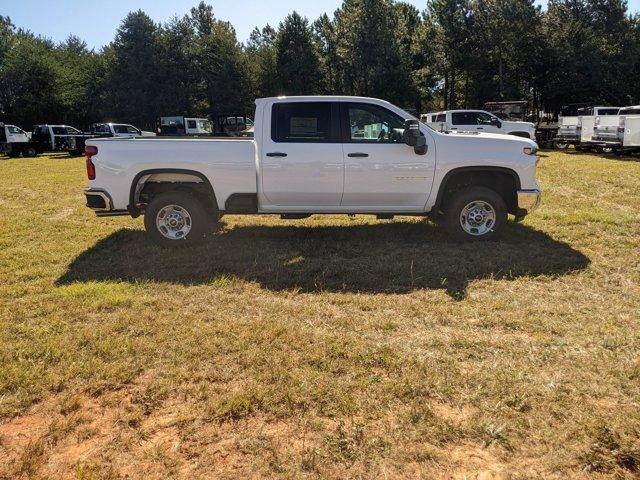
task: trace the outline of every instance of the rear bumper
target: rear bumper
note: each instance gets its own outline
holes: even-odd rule
[[[95,212],[97,216],[114,216],[129,215],[129,212],[125,210],[115,210],[113,206],[113,202],[111,197],[107,191],[100,189],[88,189],[84,191],[86,199],[86,206]]]
[[[622,146],[622,141],[616,136],[610,135],[612,136],[606,135],[596,135],[592,137],[592,140],[601,144],[608,146]]]
[[[538,207],[541,201],[541,191],[536,189],[534,190],[518,190],[517,193],[518,209],[522,212],[526,212],[522,214],[524,215],[530,213]]]

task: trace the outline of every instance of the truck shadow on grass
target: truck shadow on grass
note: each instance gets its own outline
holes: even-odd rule
[[[143,231],[121,230],[100,241],[77,257],[56,283],[61,284],[88,281],[148,281],[186,284],[207,284],[224,277],[259,283],[264,288],[272,290],[298,289],[303,292],[322,292],[405,293],[422,289],[443,289],[455,299],[464,299],[468,284],[477,278],[512,279],[523,276],[547,275],[556,276],[586,268],[590,262],[588,258],[568,245],[534,229],[510,222],[500,242],[458,244],[450,242],[439,228],[427,223],[394,222],[369,225],[339,226],[239,226],[218,234],[204,245],[194,249],[163,250],[148,243]]]

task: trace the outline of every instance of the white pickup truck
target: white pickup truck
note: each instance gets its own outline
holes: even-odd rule
[[[147,131],[143,131],[136,127],[130,124],[108,123],[95,123],[91,125],[91,133],[98,136],[129,137],[152,137],[156,136],[156,133]]]
[[[600,143],[604,146],[612,149],[617,154],[628,152],[640,151],[640,105],[625,107],[620,109],[617,116],[607,117],[596,117],[593,135],[593,140]]]
[[[538,205],[541,191],[535,177],[538,160],[536,142],[518,137],[477,133],[451,135],[439,133],[390,103],[373,98],[311,96],[260,99],[256,101],[254,139],[170,138],[100,138],[87,141],[86,158],[89,189],[85,190],[87,205],[100,216],[125,215],[144,216],[145,227],[151,240],[165,246],[197,244],[214,230],[216,221],[224,214],[277,214],[286,219],[305,218],[313,214],[371,214],[385,220],[398,215],[429,216],[441,221],[456,239],[486,239],[495,236],[503,227],[510,212],[519,220]]]
[[[474,132],[503,134],[517,136],[533,140],[535,140],[535,124],[527,122],[502,120],[489,112],[481,110],[453,110],[447,111],[423,114],[421,117],[422,121],[434,129],[441,132]]]

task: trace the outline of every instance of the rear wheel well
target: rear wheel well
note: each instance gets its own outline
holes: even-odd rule
[[[142,214],[152,198],[160,194],[172,191],[182,191],[195,197],[203,206],[208,214],[216,214],[218,210],[217,200],[210,182],[202,175],[196,172],[182,171],[156,171],[143,172],[136,176],[131,188],[129,210],[135,216]]]
[[[507,169],[499,169],[489,170],[485,169],[471,170],[464,170],[454,172],[447,176],[445,178],[439,192],[435,210],[439,213],[445,210],[448,201],[452,198],[453,194],[461,190],[475,186],[481,186],[489,188],[499,194],[503,199],[507,207],[509,213],[517,214],[517,191],[520,187],[518,178],[516,173]]]

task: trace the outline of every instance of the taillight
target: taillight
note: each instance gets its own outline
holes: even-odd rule
[[[87,175],[89,180],[95,180],[96,176],[95,166],[92,161],[92,157],[98,153],[98,148],[94,146],[85,146],[86,163]]]

